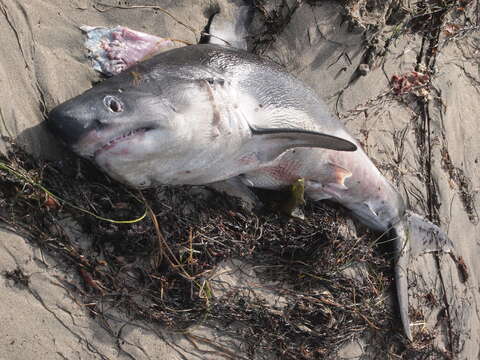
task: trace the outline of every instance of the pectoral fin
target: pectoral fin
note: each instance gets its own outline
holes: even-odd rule
[[[285,151],[295,147],[309,147],[322,148],[340,151],[355,151],[357,148],[355,144],[339,137],[318,132],[299,129],[279,129],[275,128],[269,129],[251,128],[252,134],[252,146],[256,147],[259,160],[267,162],[273,160]]]
[[[235,198],[239,199],[243,208],[248,211],[252,211],[256,207],[261,205],[261,203],[257,196],[247,187],[241,179],[237,176],[229,179],[208,184],[207,186],[213,189],[218,192],[226,194]]]

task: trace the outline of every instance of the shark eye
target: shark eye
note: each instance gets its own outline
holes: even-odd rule
[[[124,108],[123,103],[117,98],[113,96],[109,95],[108,95],[104,97],[103,101],[108,110],[115,113],[123,112]]]

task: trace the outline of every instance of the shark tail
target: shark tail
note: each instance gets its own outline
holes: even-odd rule
[[[395,282],[397,294],[397,298],[399,307],[400,317],[406,337],[411,341],[412,337],[410,326],[409,314],[408,283],[407,271],[410,258],[410,245],[408,228],[406,221],[402,220],[394,226],[395,238],[394,246],[396,257],[394,270],[395,276]]]
[[[395,235],[395,242],[394,244],[396,256],[395,269],[395,279],[400,316],[405,334],[408,339],[412,341],[412,335],[410,327],[409,311],[408,284],[408,267],[411,258],[430,252],[453,252],[454,246],[447,234],[436,225],[416,214],[411,212],[407,212],[404,218],[393,227]]]

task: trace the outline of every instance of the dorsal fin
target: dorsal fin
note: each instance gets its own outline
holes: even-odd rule
[[[200,41],[202,43],[208,43],[233,47],[245,50],[247,50],[247,42],[248,30],[252,21],[254,13],[254,1],[239,1],[243,4],[238,5],[233,3],[230,6],[222,8],[216,6],[211,9],[211,14],[207,25]]]

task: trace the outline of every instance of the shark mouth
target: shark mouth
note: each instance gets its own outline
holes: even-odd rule
[[[138,136],[143,135],[148,131],[154,129],[151,127],[141,127],[143,128],[139,128],[131,130],[125,133],[110,140],[105,144],[96,150],[95,151],[93,155],[94,158],[101,154],[102,153],[111,149],[120,143],[131,139]]]

